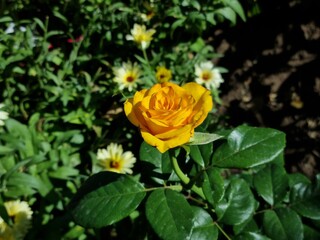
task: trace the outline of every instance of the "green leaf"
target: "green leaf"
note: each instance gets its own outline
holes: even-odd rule
[[[12,147],[14,143],[15,144],[17,144],[13,146],[19,149],[22,156],[22,158],[25,158],[35,155],[35,148],[38,147],[33,144],[35,140],[33,139],[31,134],[27,126],[22,124],[19,122],[13,119],[8,119],[6,122],[6,126],[10,135],[15,137],[11,144]],[[17,141],[17,139],[21,139],[21,141]],[[23,142],[23,145],[21,145],[21,142]]]
[[[318,231],[313,228],[310,227],[306,225],[304,225],[304,238],[308,240],[319,240],[320,238],[320,232],[318,229]]]
[[[320,196],[320,177],[319,173],[316,177],[316,182],[313,184],[308,184],[304,182],[294,185],[290,193],[290,198],[291,208],[293,209],[301,215],[305,217],[310,218],[316,220],[320,220],[320,200],[319,202]]]
[[[244,233],[243,233],[235,237],[234,240],[271,240],[271,239],[263,235],[259,234],[255,232],[246,232]]]
[[[195,52],[200,52],[206,45],[205,41],[200,37],[198,37],[195,42],[190,45],[190,49]]]
[[[244,11],[240,3],[238,2],[240,1],[234,0],[225,0],[225,3],[235,11],[240,17],[244,22],[246,19]]]
[[[258,232],[259,230],[259,228],[256,222],[253,218],[250,218],[244,222],[240,224],[236,225],[233,226],[233,232],[237,235],[243,234],[241,233]]]
[[[205,165],[205,160],[204,160],[200,150],[199,148],[200,147],[196,145],[192,145],[191,147],[190,145],[190,155],[193,160],[202,167],[206,166]]]
[[[46,32],[46,28],[42,21],[38,18],[33,18],[33,19],[44,32]]]
[[[177,19],[171,26],[171,31],[170,36],[172,39],[173,35],[173,34],[176,29],[177,28],[183,26],[186,20],[186,19],[184,16],[183,18]]]
[[[266,235],[272,239],[283,240],[303,240],[303,226],[300,217],[293,211],[287,208],[280,208],[275,210],[268,210],[264,213],[263,218],[263,227]]]
[[[209,133],[195,132],[193,136],[194,137],[191,137],[189,142],[188,145],[201,145],[213,142],[214,141],[218,140],[224,137],[222,136],[217,134]]]
[[[146,164],[144,165],[145,171],[147,174],[151,174],[152,178],[157,182],[162,184],[163,182],[164,181],[160,179],[166,179],[165,174],[169,175],[172,172],[172,168],[170,160],[169,151],[168,151],[163,154],[162,154],[154,147],[153,147],[145,142],[143,142],[140,147],[140,160],[144,161]]]
[[[146,215],[149,222],[153,228],[160,238],[164,239],[173,240],[171,239],[180,240],[185,240],[190,235],[193,225],[193,215],[191,206],[188,203],[183,195],[175,191],[168,189],[159,189],[152,192],[147,200],[146,205]]]
[[[214,205],[218,203],[223,198],[225,189],[224,188],[224,182],[223,178],[219,169],[213,168],[209,168],[204,171],[204,181],[202,187],[202,189],[206,198],[210,204]]]
[[[194,145],[190,146],[190,155],[193,160],[201,166],[204,167],[209,165],[210,163],[211,165],[211,160],[213,151],[213,147],[212,144],[208,143],[210,144],[200,145]],[[185,146],[187,146],[186,144]]]
[[[212,218],[211,217],[206,211],[199,207],[194,207],[193,205],[192,210],[194,217],[192,231],[190,237],[187,239],[194,239],[199,240],[203,239],[204,240],[208,239],[213,240],[218,239],[218,229],[214,223]]]
[[[13,22],[13,19],[12,18],[8,16],[5,16],[0,18],[0,23],[7,22]]]
[[[219,219],[221,222],[229,225],[233,225],[240,224],[251,218],[255,210],[255,200],[253,195],[247,183],[242,179],[232,179],[226,190],[224,199],[218,203],[215,209]]]
[[[49,173],[49,176],[53,178],[64,179],[69,179],[70,177],[79,175],[79,170],[75,169],[71,167],[66,166],[62,166],[60,167],[54,171]]]
[[[223,7],[225,8],[221,8],[215,11],[216,14],[220,14],[221,15],[225,18],[229,20],[231,23],[235,24],[236,22],[236,15],[233,9],[229,7]]]
[[[213,155],[213,165],[226,168],[247,168],[256,166],[270,162],[276,159],[282,153],[285,146],[285,134],[282,132],[274,129],[266,128],[259,128],[244,126],[240,126],[235,129],[231,132],[227,138],[227,142],[222,144]]]
[[[215,13],[213,12],[207,12],[206,14],[205,12],[206,19],[208,22],[215,26],[217,23],[215,19],[214,20]]]
[[[5,193],[9,196],[16,197],[20,195],[22,196],[25,195],[30,195],[34,193],[34,191],[35,191],[39,192],[42,196],[44,196],[51,190],[50,188],[51,186],[46,185],[39,177],[20,172],[15,172],[17,173],[13,173],[8,179],[7,181],[7,185],[8,191]],[[15,196],[13,195],[18,194]]]
[[[126,175],[118,174],[111,172],[101,172],[94,175],[89,178],[78,191],[70,206],[72,215],[76,223],[85,227],[100,228],[117,222],[126,217],[137,208],[145,196],[145,189],[140,183],[135,181],[132,177]]]
[[[266,202],[272,206],[276,204],[281,202],[285,197],[287,192],[288,184],[288,177],[284,168],[276,164],[271,164],[262,169],[255,174],[254,179],[254,185],[256,189],[259,194]]]
[[[291,173],[293,174],[288,174],[289,182],[289,184],[290,188],[299,183],[303,183],[307,184],[307,185],[311,183],[310,179],[305,175],[301,173]]]
[[[0,146],[0,155],[4,155],[14,152],[14,149],[12,147],[6,146]]]

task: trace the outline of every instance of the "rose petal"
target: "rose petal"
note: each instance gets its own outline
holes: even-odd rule
[[[138,120],[133,110],[133,99],[131,98],[132,99],[127,99],[124,104],[124,110],[127,117],[133,125],[138,126],[140,125]]]
[[[213,107],[213,103],[210,91],[200,85],[196,83],[188,83],[183,86],[182,87],[191,93],[196,101],[196,103],[194,106],[194,113],[195,113],[193,117],[194,123],[194,127],[196,127],[200,125],[204,120]]]
[[[172,135],[173,137],[169,139],[161,139],[156,136],[153,135],[146,131],[141,131],[142,136],[145,141],[149,144],[156,147],[162,153],[163,153],[169,149],[182,145],[186,143],[190,140],[191,134],[188,128],[186,131],[179,131],[180,134],[174,135],[175,134]],[[171,134],[173,133],[172,131]]]

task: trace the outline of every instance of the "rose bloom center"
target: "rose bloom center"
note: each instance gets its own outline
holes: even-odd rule
[[[176,92],[170,87],[166,88],[160,90],[162,91],[155,93],[151,96],[149,104],[149,109],[145,112],[149,118],[156,119],[158,123],[164,123],[159,125],[168,127],[173,126],[182,126],[188,123],[192,114],[192,111],[195,100],[193,96],[183,91],[179,92]]]

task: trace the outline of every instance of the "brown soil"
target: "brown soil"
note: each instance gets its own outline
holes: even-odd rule
[[[272,127],[286,132],[287,147],[285,151],[285,158],[288,171],[293,172],[299,171],[312,178],[320,169],[320,60],[319,56],[320,48],[320,15],[318,11],[320,7],[320,1],[300,1],[271,1],[265,6],[261,5],[261,14],[250,18],[245,22],[238,22],[236,26],[217,29],[214,34],[214,43],[216,50],[225,56],[215,62],[220,66],[226,67],[229,71],[224,77],[225,82],[221,90],[223,104],[219,110],[219,114],[227,116],[226,123],[231,126],[237,126],[244,123],[254,126]]]

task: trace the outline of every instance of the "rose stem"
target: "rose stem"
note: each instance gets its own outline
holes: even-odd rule
[[[188,185],[190,183],[190,179],[183,173],[178,164],[178,163],[177,159],[173,156],[171,156],[171,160],[173,168],[175,172],[182,182],[186,185]],[[193,191],[201,197],[201,198],[206,199],[202,190],[202,189],[194,185],[192,185],[191,190]]]

